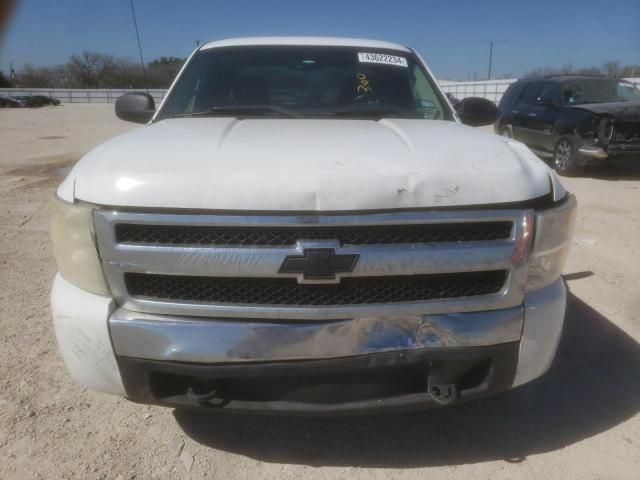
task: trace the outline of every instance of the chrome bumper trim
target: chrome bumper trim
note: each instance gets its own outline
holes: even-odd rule
[[[602,148],[598,147],[583,147],[579,148],[578,152],[582,155],[586,157],[600,159],[605,159],[608,157],[608,153]]]
[[[523,324],[523,307],[519,306],[502,310],[453,314],[382,317],[363,317],[340,321],[320,322],[265,322],[248,319],[244,320],[207,319],[138,313],[121,308],[115,311],[108,322],[116,355],[153,360],[204,363],[258,362],[296,360],[326,359],[405,350],[483,346],[520,341]]]

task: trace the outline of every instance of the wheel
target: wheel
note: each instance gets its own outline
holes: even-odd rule
[[[508,126],[504,126],[500,131],[500,135],[503,137],[508,138],[513,138],[511,130]]]
[[[576,160],[576,149],[573,142],[568,138],[561,138],[557,143],[555,148],[553,158],[553,167],[558,173],[564,176],[574,176],[580,173],[581,169]]]

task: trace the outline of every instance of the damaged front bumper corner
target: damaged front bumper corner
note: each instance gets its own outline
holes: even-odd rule
[[[177,407],[211,408],[220,411],[263,412],[297,414],[345,414],[407,410],[443,404],[427,393],[436,377],[444,385],[454,385],[457,391],[452,401],[464,401],[484,397],[533,380],[547,370],[555,354],[562,328],[566,295],[562,280],[526,295],[522,305],[491,311],[430,315],[372,317],[330,321],[282,321],[200,318],[145,314],[117,308],[111,299],[79,290],[57,275],[52,298],[55,329],[67,369],[77,381],[94,389],[125,396],[134,401]],[[218,397],[211,403],[202,401],[203,392],[214,392]]]

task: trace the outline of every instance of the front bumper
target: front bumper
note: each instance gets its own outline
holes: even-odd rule
[[[601,164],[605,162],[609,156],[607,150],[601,147],[586,145],[578,149],[578,164],[583,165],[596,165]]]
[[[426,392],[428,379],[438,376],[443,383],[459,385],[458,402],[495,393],[532,380],[547,371],[555,354],[563,323],[566,295],[562,280],[526,296],[522,306],[485,312],[391,317],[373,317],[320,322],[229,320],[142,314],[116,308],[113,300],[79,290],[57,275],[52,292],[52,307],[56,334],[67,369],[77,381],[94,389],[126,396],[135,401],[185,407],[203,405],[187,394],[189,389],[218,389],[223,411],[230,410],[299,413],[351,413],[370,410],[385,411],[429,406],[437,403]]]
[[[636,162],[640,161],[640,143],[635,143],[631,144],[610,144],[608,148],[609,159],[615,162]]]
[[[518,355],[518,342],[482,347],[422,349],[371,354],[352,357],[284,362],[248,363],[219,365],[160,362],[118,356],[128,397],[135,401],[173,407],[205,409],[222,412],[336,415],[408,411],[481,398],[510,388],[515,374]],[[436,376],[437,389],[452,386],[456,389],[453,397],[438,398],[428,394]],[[192,396],[194,391],[198,393],[216,392],[211,401],[200,401]]]
[[[640,160],[640,144],[628,144],[612,143],[601,147],[585,145],[579,148],[578,153],[578,163],[581,165],[600,165],[609,160],[619,161],[636,160]]]

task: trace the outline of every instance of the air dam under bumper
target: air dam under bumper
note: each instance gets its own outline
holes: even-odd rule
[[[534,379],[546,371],[555,354],[563,323],[566,295],[562,280],[526,296],[522,306],[486,312],[396,317],[375,317],[319,322],[228,320],[143,314],[115,308],[112,300],[79,290],[57,275],[52,300],[56,332],[66,366],[76,380],[95,389],[125,395],[135,401],[175,406],[196,406],[205,404],[216,411],[252,411],[298,413],[348,413],[421,408],[439,404],[426,394],[427,383],[437,377],[442,384],[457,383],[461,387],[455,401],[473,399],[498,392]],[[217,390],[219,398],[203,403],[197,395]]]

